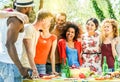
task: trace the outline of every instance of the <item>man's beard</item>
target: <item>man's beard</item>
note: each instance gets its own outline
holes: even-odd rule
[[[61,24],[63,25],[56,25],[57,29],[59,29],[61,31],[64,29],[65,25],[66,24]]]
[[[34,22],[36,16],[34,15],[37,14],[33,11],[29,12],[26,13],[29,19],[30,24],[31,23]]]

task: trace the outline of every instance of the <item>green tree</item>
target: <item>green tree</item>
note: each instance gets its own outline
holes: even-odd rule
[[[108,10],[110,17],[111,18],[116,19],[115,15],[113,11],[112,6],[109,0],[106,0],[106,1],[108,5]]]
[[[97,3],[96,0],[92,0],[92,2],[93,8],[94,8],[97,15],[100,20],[100,21],[104,20],[105,17],[103,11],[99,8]]]

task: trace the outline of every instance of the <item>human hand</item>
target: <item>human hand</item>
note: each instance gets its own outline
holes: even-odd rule
[[[59,75],[59,72],[58,74],[55,70],[55,72],[51,72],[52,75]]]
[[[31,79],[30,75],[30,71],[32,71],[32,69],[24,67],[23,66],[21,70],[20,68],[20,72],[24,79],[25,78]]]
[[[16,17],[19,19],[25,24],[29,22],[29,19],[27,15],[17,12],[15,12]]]
[[[38,69],[34,69],[32,72],[32,74],[31,78],[34,79],[40,78],[39,75],[38,71],[36,70]]]

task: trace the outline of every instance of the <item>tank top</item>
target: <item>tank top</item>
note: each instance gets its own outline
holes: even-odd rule
[[[77,49],[70,48],[67,44],[66,48],[66,52],[68,60],[68,65],[70,66],[74,65],[78,67],[80,66],[78,59],[78,54]]]
[[[7,26],[7,19],[9,18],[3,18],[5,19],[0,19],[0,62],[8,63],[13,64],[14,64],[9,55],[7,51],[7,49],[5,45],[6,44],[7,34],[8,27]],[[19,33],[18,39],[17,40],[15,44],[15,45],[18,55],[19,59],[21,57],[22,49],[22,42],[24,34],[24,31],[23,33]]]
[[[43,38],[41,35],[38,39],[38,41],[36,45],[36,50],[35,59],[34,57],[35,64],[46,64],[47,60],[49,54],[54,40],[58,39],[57,38],[53,33],[50,37],[46,38]]]
[[[102,43],[101,47],[102,59],[102,64],[103,62],[103,57],[106,56],[107,64],[108,64],[108,68],[114,68],[114,57],[113,57],[111,44],[106,44]]]

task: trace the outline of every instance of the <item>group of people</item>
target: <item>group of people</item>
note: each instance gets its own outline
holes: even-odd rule
[[[58,42],[58,48],[60,59],[60,61],[68,59],[68,63],[70,67],[75,66],[75,67],[79,67],[90,68],[91,71],[95,71],[96,73],[101,74],[102,70],[103,58],[105,55],[107,59],[108,69],[114,71],[114,66],[115,56],[117,56],[119,61],[120,53],[119,55],[120,40],[119,35],[118,24],[116,20],[108,18],[103,20],[100,27],[98,20],[95,18],[91,18],[87,20],[86,25],[86,32],[80,35],[81,36],[81,40],[79,40],[78,36],[80,33],[79,28],[76,24],[72,23],[70,23],[66,24],[65,29],[65,31],[64,29],[61,35],[61,39]]]
[[[104,19],[102,22],[101,26],[99,26],[99,24],[97,20],[98,19],[93,18],[89,19],[86,23],[86,25],[87,33],[83,34],[82,39],[83,51],[82,56],[84,60],[83,67],[90,67],[90,69],[97,72],[101,72],[102,71],[103,57],[106,56],[107,60],[108,68],[112,70],[112,71],[114,70],[114,66],[115,56],[119,56],[120,55],[118,49],[120,47],[118,47],[120,43],[119,40],[119,35],[118,24],[116,20],[114,19]],[[98,30],[98,26],[100,27],[99,32]]]
[[[31,24],[30,22],[29,24],[29,19],[27,16],[30,12],[31,11],[34,4],[33,0],[16,0],[15,5],[16,6],[14,10],[10,11],[0,11],[0,17],[2,22],[0,22],[0,76],[0,82],[22,82],[22,78],[27,78],[31,75],[32,78],[39,78],[39,74],[53,74],[58,75],[61,71],[61,64],[65,63],[67,58],[68,64],[71,68],[72,66],[77,67],[85,67],[90,68],[90,70],[100,73],[102,70],[103,57],[106,56],[107,60],[108,68],[114,70],[114,65],[115,57],[116,55],[120,57],[120,43],[118,25],[117,21],[114,19],[104,19],[100,26],[98,20],[95,18],[91,18],[87,20],[86,25],[86,31],[85,33],[81,33],[82,28],[78,24],[70,22],[67,21],[67,16],[65,13],[61,13],[57,14],[55,18],[54,18],[54,15],[50,12],[42,9],[38,11],[36,17],[35,21]],[[53,28],[51,32],[50,30],[51,26],[51,20],[55,19],[55,25],[51,28]]]

